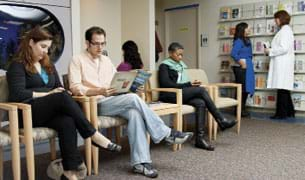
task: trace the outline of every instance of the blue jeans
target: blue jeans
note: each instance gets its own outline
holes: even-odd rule
[[[171,129],[167,126],[163,122],[158,115],[156,115],[138,95],[134,94],[124,94],[122,95],[109,97],[99,100],[98,105],[98,114],[106,116],[117,116],[122,117],[128,121],[128,135],[131,152],[131,165],[142,163],[151,163],[151,161],[149,149],[149,145],[146,138],[146,132],[149,133],[154,143],[158,143],[170,134]]]

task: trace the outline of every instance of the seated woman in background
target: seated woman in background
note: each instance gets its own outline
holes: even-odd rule
[[[163,61],[160,65],[159,70],[159,83],[161,88],[177,88],[182,89],[183,104],[188,104],[194,106],[196,110],[196,128],[195,133],[196,137],[195,142],[195,147],[211,151],[213,151],[214,147],[206,142],[204,138],[205,134],[204,128],[205,124],[205,108],[207,108],[213,116],[222,130],[233,127],[236,123],[236,121],[226,119],[216,107],[214,103],[210,97],[207,91],[201,86],[200,88],[201,82],[196,80],[194,82],[190,82],[190,80],[186,72],[187,65],[182,61],[184,47],[178,43],[174,42],[168,47],[169,57]],[[174,93],[162,92],[160,95],[160,101],[174,103],[176,102],[176,97]]]
[[[51,128],[57,131],[64,172],[61,179],[77,179],[86,177],[77,177],[77,172],[83,163],[82,158],[77,146],[77,130],[83,138],[92,138],[92,142],[95,146],[102,147],[108,150],[117,152],[121,150],[121,146],[115,144],[106,138],[93,127],[86,118],[79,106],[72,98],[70,94],[63,88],[54,65],[49,61],[48,50],[52,43],[52,35],[45,30],[37,26],[25,35],[21,42],[18,53],[18,59],[11,64],[7,73],[7,78],[9,90],[9,101],[14,102],[23,102],[31,105],[32,111],[32,120],[33,127],[46,127]],[[20,121],[20,127],[24,127],[22,121]]]
[[[139,53],[138,50],[137,44],[133,41],[129,40],[124,43],[122,47],[124,60],[117,68],[117,71],[129,71],[135,69],[142,69],[143,67],[143,63]]]

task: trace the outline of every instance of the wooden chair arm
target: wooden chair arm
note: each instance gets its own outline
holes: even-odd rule
[[[77,102],[79,102],[86,117],[89,122],[90,120],[90,101],[88,96],[72,96],[73,99]]]
[[[155,88],[151,89],[147,89],[147,92],[151,92],[155,91],[160,92],[169,92],[176,93],[176,101],[178,105],[182,106],[182,91],[181,89],[173,88]]]
[[[181,91],[181,89],[173,88],[155,88],[153,89],[149,89],[146,91],[153,91],[164,92],[168,92],[179,93],[177,92]]]
[[[204,84],[200,85],[200,87],[204,87],[208,92],[210,95],[211,96],[213,92],[214,85],[208,84]]]
[[[12,132],[12,130],[17,130],[18,133],[18,115],[17,106],[11,105],[7,103],[0,103],[0,109],[7,111],[9,116],[8,120],[10,124],[10,132]],[[0,121],[1,123],[1,119]],[[12,125],[12,129],[11,127]]]
[[[11,105],[7,103],[0,103],[0,109],[2,109],[8,111],[12,111],[16,110],[17,112],[17,107],[13,105]]]
[[[16,108],[23,110],[21,111],[26,110],[30,110],[31,112],[31,105],[23,103],[18,103],[12,102],[14,103],[8,103],[16,106],[18,107]]]
[[[237,88],[241,87],[241,84],[235,83],[214,83],[209,85],[220,87],[223,88],[229,87],[233,87]]]
[[[237,83],[215,83],[213,87],[214,95],[213,94],[215,102],[219,96],[219,88],[225,88],[229,87],[236,88],[236,93],[237,97],[236,95],[238,101],[240,102],[241,101],[242,85]]]
[[[89,102],[89,97],[85,96],[72,96],[72,98],[76,101],[80,103]]]

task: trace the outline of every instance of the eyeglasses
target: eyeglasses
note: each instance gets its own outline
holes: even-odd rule
[[[106,41],[102,42],[90,42],[90,44],[96,47],[100,47],[98,46],[105,47],[106,45]]]

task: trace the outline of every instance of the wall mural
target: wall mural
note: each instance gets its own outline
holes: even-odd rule
[[[57,18],[51,13],[47,10],[39,7],[22,5],[10,4],[0,4],[0,69],[6,70],[11,61],[15,58],[16,51],[18,50],[19,41],[25,33],[37,25],[46,28],[54,37],[52,45],[49,51],[50,59],[55,63],[60,57],[64,49],[64,45],[65,41],[63,29]]]

